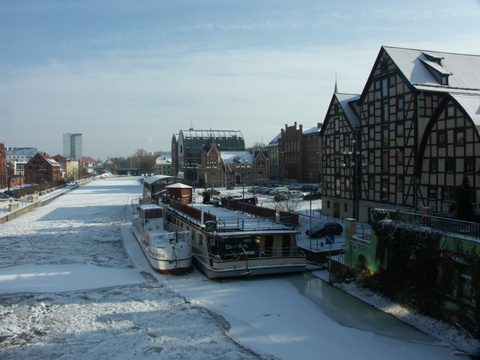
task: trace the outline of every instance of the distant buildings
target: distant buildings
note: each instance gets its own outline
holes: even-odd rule
[[[227,151],[245,151],[245,144],[243,136],[240,131],[230,130],[199,130],[189,129],[187,130],[180,130],[179,134],[172,137],[172,171],[174,176],[182,177],[191,182],[198,181],[198,170],[201,166],[203,150],[208,145],[210,140],[213,140],[220,152]]]
[[[63,156],[67,158],[71,158],[75,160],[79,160],[82,159],[82,134],[76,133],[75,134],[69,133],[64,133],[63,136]]]

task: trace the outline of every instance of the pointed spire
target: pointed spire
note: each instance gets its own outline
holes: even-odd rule
[[[335,94],[338,93],[338,89],[337,78],[337,72],[335,72],[335,87],[334,92]]]

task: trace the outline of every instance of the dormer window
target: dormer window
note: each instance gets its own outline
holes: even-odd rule
[[[444,59],[439,57],[431,59],[431,55],[430,57],[424,53],[428,60],[420,59],[421,61],[432,75],[433,75],[437,82],[442,85],[449,85],[449,76],[453,74],[445,69],[441,64],[441,59]]]
[[[438,65],[442,66],[442,64],[441,63],[444,58],[430,53],[422,52],[422,53],[428,60],[438,64]]]

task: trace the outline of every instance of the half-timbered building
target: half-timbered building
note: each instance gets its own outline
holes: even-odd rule
[[[469,177],[474,190],[472,197],[474,203],[480,203],[480,140],[479,136],[480,114],[480,56],[388,47],[382,47],[363,90],[358,98],[349,100],[349,107],[359,120],[359,141],[351,145],[354,135],[348,136],[339,129],[331,140],[332,132],[324,129],[324,172],[329,176],[324,176],[324,211],[333,215],[340,205],[346,206],[344,199],[355,199],[351,205],[358,210],[351,215],[365,221],[369,207],[396,207],[402,209],[428,207],[436,212],[447,211],[454,202],[455,189],[461,185],[465,176]],[[338,99],[330,104],[324,125],[333,126],[342,119],[335,110]],[[338,159],[344,155],[354,163],[353,167]],[[342,163],[352,176],[340,176]],[[335,156],[326,156],[328,151]],[[331,209],[325,206],[330,201]]]
[[[358,168],[354,158],[356,156],[360,131],[359,119],[355,111],[354,106],[359,97],[358,95],[348,94],[334,93],[322,128],[320,132],[320,136],[323,140],[323,200],[322,205],[324,213],[340,218],[351,217],[356,218],[358,206],[359,194],[359,175],[356,171]]]

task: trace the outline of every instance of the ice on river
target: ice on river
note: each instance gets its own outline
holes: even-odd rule
[[[339,324],[287,280],[280,277],[233,281],[209,281],[196,270],[182,277],[166,277],[151,270],[129,231],[127,206],[132,198],[140,196],[141,187],[136,178],[118,178],[94,181],[42,207],[0,226],[0,342],[3,359],[199,359],[387,359],[457,359],[456,350],[441,341],[407,341]]]

